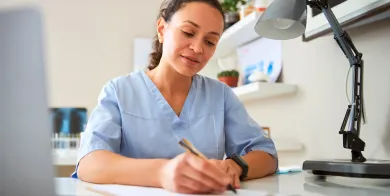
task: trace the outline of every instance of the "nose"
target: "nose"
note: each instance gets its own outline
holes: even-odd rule
[[[194,51],[197,54],[202,54],[203,52],[203,40],[199,38],[198,39],[194,39],[190,46],[190,49]]]

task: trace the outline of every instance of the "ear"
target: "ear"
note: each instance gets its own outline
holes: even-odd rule
[[[158,38],[161,44],[162,43],[163,43],[164,38],[164,34],[166,25],[164,24],[166,24],[165,20],[161,17],[160,17],[157,22],[157,32]]]

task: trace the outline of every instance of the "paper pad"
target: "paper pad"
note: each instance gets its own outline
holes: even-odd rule
[[[173,196],[171,195],[177,196],[184,195],[189,196],[189,194],[183,194],[173,193],[168,191],[164,189],[158,188],[143,187],[135,186],[113,185],[93,185],[88,189],[90,190],[101,194],[104,196],[127,196],[131,195],[154,196]],[[286,195],[267,193],[268,192],[263,192],[251,190],[238,189],[236,194],[230,191],[226,191],[225,193],[220,195],[230,195],[251,196],[284,196]],[[207,194],[208,196],[212,196],[211,194]]]

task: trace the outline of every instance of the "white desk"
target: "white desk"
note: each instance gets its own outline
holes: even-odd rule
[[[349,195],[358,196],[368,195],[373,196],[390,196],[390,180],[365,179],[361,179],[337,177],[328,177],[326,181],[318,179],[311,175],[304,172],[299,173],[277,175],[255,180],[243,182],[241,185],[241,189],[258,190],[262,192],[279,193],[288,195],[317,196],[324,195],[347,196]],[[56,178],[57,193],[61,195],[71,195],[82,196],[86,195],[90,196],[94,195],[101,196],[101,194],[88,190],[89,183],[86,183],[79,180],[67,178]]]

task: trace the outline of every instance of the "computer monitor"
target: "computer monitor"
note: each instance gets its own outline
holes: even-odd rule
[[[46,89],[46,82],[45,78],[43,28],[41,14],[37,8],[20,8],[16,9],[6,9],[0,10],[0,196],[38,196],[55,195],[54,179],[54,167],[52,163],[51,140],[51,129],[49,115],[48,99]]]

